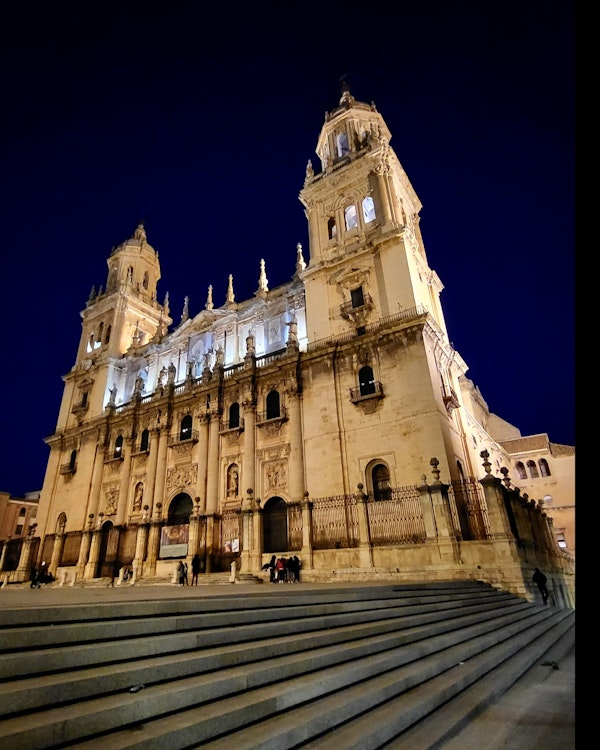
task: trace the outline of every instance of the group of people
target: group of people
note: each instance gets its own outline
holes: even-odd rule
[[[200,554],[195,554],[191,562],[191,566],[192,576],[191,585],[198,585],[198,577],[203,567],[203,562],[199,555]],[[189,585],[188,574],[188,565],[186,561],[180,560],[177,571],[177,582],[179,586],[184,586]]]
[[[295,583],[300,581],[300,572],[302,564],[297,555],[287,558],[273,555],[270,561],[263,566],[263,570],[269,570],[270,576],[270,583]]]
[[[41,588],[42,584],[50,583],[54,581],[54,577],[48,568],[45,562],[43,562],[38,570],[35,565],[32,567],[30,581],[30,588]]]

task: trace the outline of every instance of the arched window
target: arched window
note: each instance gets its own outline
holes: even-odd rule
[[[114,451],[113,456],[115,458],[119,458],[122,456],[123,444],[123,437],[124,436],[120,435],[116,438]]]
[[[357,213],[355,205],[351,205],[346,207],[344,211],[346,228],[348,230],[355,229],[358,225],[358,220]]]
[[[327,221],[328,235],[328,239],[332,239],[336,238],[337,234],[337,230],[335,218],[331,217]]]
[[[358,373],[360,393],[361,396],[367,395],[375,393],[376,389],[372,367],[368,366],[364,366]]]
[[[391,499],[390,477],[388,467],[381,463],[377,463],[372,470],[372,476],[373,496],[376,501]]]
[[[106,329],[106,333],[104,343],[106,344],[110,341],[111,329],[111,325],[108,325]]]
[[[149,449],[149,438],[150,434],[148,429],[144,429],[141,435],[140,448],[140,452],[147,452]]]
[[[180,441],[189,440],[192,436],[192,415],[187,415],[181,420],[180,429]]]
[[[147,290],[149,285],[149,277],[148,272],[145,272],[143,276],[143,280],[142,285],[145,290]]]
[[[277,390],[273,390],[269,392],[266,398],[266,419],[274,419],[280,417],[280,395]]]
[[[77,451],[73,450],[71,453],[69,463],[69,468],[72,474],[73,472],[74,474],[76,467]]]
[[[369,223],[375,220],[376,216],[375,213],[375,208],[373,199],[371,196],[367,196],[362,202],[363,218],[365,224]]]
[[[521,479],[527,479],[527,475],[525,467],[523,463],[519,461],[520,462],[517,462],[515,467],[517,471],[520,480]]]
[[[240,421],[240,410],[239,403],[235,402],[229,406],[229,411],[228,428],[233,429],[239,427]]]
[[[59,534],[64,533],[66,528],[67,522],[67,515],[63,512],[58,515],[56,526],[56,533]]]
[[[336,149],[337,157],[340,158],[347,154],[349,151],[348,139],[345,132],[339,132],[336,137]]]
[[[527,466],[529,470],[530,477],[533,478],[538,478],[539,474],[538,469],[536,464],[534,460],[530,460],[527,462]]]
[[[546,477],[551,476],[551,474],[548,463],[547,463],[546,459],[543,458],[538,461],[540,473],[542,477]]]

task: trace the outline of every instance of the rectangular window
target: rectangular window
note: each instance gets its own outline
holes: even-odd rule
[[[352,308],[356,308],[364,306],[364,296],[362,286],[355,289],[351,290],[351,296]]]

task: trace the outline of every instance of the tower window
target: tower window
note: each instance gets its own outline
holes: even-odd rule
[[[527,479],[527,475],[525,467],[523,463],[519,461],[519,462],[516,463],[516,468],[518,475],[521,480]]]
[[[149,429],[144,429],[141,436],[140,447],[140,452],[147,452],[149,448]]]
[[[375,220],[376,217],[375,212],[375,208],[373,199],[370,195],[364,198],[362,203],[363,217],[365,224],[369,223]]]
[[[527,467],[528,467],[531,478],[538,478],[539,474],[538,469],[536,464],[533,460],[529,460],[527,463]]]
[[[336,137],[336,149],[337,157],[341,158],[349,153],[349,148],[348,139],[345,132],[339,132]]]
[[[356,207],[355,205],[351,205],[346,207],[344,211],[346,227],[347,230],[352,230],[358,226],[358,220]]]
[[[337,228],[335,220],[333,217],[330,217],[327,222],[328,234],[328,239],[335,239],[337,235]]]
[[[550,471],[549,466],[546,460],[542,458],[538,461],[540,473],[542,477],[546,477],[551,476],[551,472]]]

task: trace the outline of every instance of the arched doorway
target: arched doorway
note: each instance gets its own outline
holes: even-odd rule
[[[112,521],[106,521],[102,526],[98,561],[96,569],[95,577],[112,577],[118,575],[118,554],[119,532],[113,525]]]
[[[264,506],[263,523],[263,552],[282,552],[287,551],[288,545],[288,521],[287,506],[285,500],[280,497],[276,496],[269,499]]]

